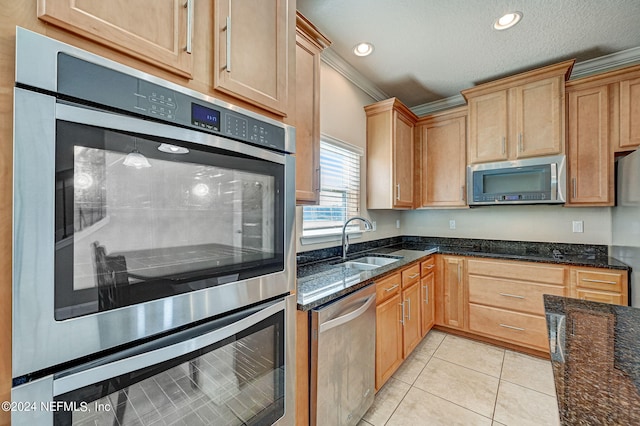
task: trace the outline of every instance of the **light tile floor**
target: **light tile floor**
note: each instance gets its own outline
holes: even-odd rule
[[[358,426],[458,425],[519,426],[534,425],[547,426],[560,425],[552,369],[549,361],[441,332],[432,330],[377,394],[374,403]]]

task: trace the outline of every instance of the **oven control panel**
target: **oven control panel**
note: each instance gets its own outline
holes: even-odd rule
[[[285,152],[285,132],[284,128],[260,119],[258,115],[250,115],[176,91],[160,85],[61,53],[58,58],[59,75],[58,82],[58,92],[63,95],[121,110],[209,133],[242,141],[280,151]]]

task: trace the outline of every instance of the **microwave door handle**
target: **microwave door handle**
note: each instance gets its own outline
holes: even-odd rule
[[[558,198],[558,185],[557,164],[555,163],[551,163],[550,165],[551,179],[551,200],[557,200]]]

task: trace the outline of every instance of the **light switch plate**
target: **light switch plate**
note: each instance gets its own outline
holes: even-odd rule
[[[376,221],[372,221],[372,231],[376,231],[377,229],[377,225]]]
[[[449,229],[454,230],[452,229],[456,229],[456,221],[454,220],[449,220]]]
[[[582,221],[573,221],[572,224],[573,229],[573,233],[583,233],[584,231],[584,222]]]

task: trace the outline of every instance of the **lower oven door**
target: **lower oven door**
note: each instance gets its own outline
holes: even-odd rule
[[[12,425],[149,425],[154,424],[223,425],[249,425],[294,424],[294,364],[295,306],[294,295],[284,299],[255,307],[169,336],[108,357],[19,386],[12,390]]]

